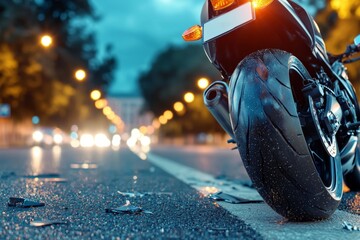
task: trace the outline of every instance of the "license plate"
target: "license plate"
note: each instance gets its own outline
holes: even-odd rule
[[[203,41],[206,42],[225,34],[251,21],[255,20],[255,11],[250,1],[224,14],[212,19],[204,24],[203,29]]]

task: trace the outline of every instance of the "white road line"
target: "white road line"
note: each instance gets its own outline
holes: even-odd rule
[[[343,211],[336,211],[330,219],[324,221],[300,223],[288,222],[282,217],[275,212],[267,204],[231,204],[223,202],[218,202],[221,206],[240,219],[249,225],[266,239],[284,239],[288,240],[293,239],[334,239],[338,240],[349,239],[353,240],[360,239],[360,232],[352,232],[342,229],[342,222],[346,221],[355,225],[360,225],[360,216],[351,214]],[[235,196],[255,200],[261,199],[260,195],[255,190],[229,182],[225,182],[221,180],[216,179],[211,175],[183,165],[159,156],[150,153],[147,158],[150,162],[182,181],[191,186],[199,191],[203,191],[205,186],[213,186],[220,189],[225,192]]]

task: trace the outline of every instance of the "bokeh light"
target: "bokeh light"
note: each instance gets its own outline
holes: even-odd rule
[[[76,69],[75,76],[76,80],[81,81],[85,80],[86,76],[86,72],[82,69],[78,69],[77,71]]]
[[[190,103],[192,103],[194,101],[195,97],[193,93],[189,92],[187,92],[186,94],[185,92],[184,98],[185,102]]]
[[[98,90],[93,90],[90,94],[91,99],[97,101],[95,100],[99,100],[101,97],[101,92]]]
[[[198,80],[197,84],[199,88],[203,90],[207,88],[209,85],[209,80],[206,78],[202,78]]]
[[[48,35],[43,35],[40,40],[41,45],[46,48],[50,47],[51,46],[53,41],[52,42],[52,37]]]

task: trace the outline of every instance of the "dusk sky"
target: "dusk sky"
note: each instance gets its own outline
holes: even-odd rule
[[[166,48],[171,44],[188,44],[183,42],[181,35],[188,27],[200,23],[200,13],[204,0],[141,0],[137,1],[113,0],[92,0],[96,13],[102,17],[100,21],[94,25],[100,49],[104,49],[107,43],[113,44],[114,48],[114,52],[119,62],[119,66],[116,72],[114,82],[110,89],[110,93],[131,93],[137,91],[137,78],[140,72],[146,70],[151,65],[152,61],[157,54]]]
[[[113,44],[114,48],[114,52],[119,62],[119,66],[115,74],[115,78],[110,90],[110,94],[123,93],[129,93],[138,92],[137,79],[141,72],[149,68],[156,55],[167,48],[170,44],[179,45],[190,44],[183,41],[181,37],[182,32],[192,26],[200,23],[200,16],[201,10],[204,0],[133,0],[129,1],[123,0],[92,0],[96,12],[102,19],[94,25],[100,50],[104,50],[107,43]],[[311,14],[315,14],[316,8],[306,8]],[[299,2],[306,6],[309,0],[299,0]],[[318,1],[319,5],[323,5],[323,1]]]

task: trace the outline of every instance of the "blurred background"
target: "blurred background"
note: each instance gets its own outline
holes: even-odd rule
[[[226,144],[227,137],[205,108],[202,99],[202,91],[212,82],[220,79],[220,75],[207,59],[202,49],[200,42],[191,44],[183,42],[181,35],[185,29],[200,22],[199,18],[203,0],[153,0],[131,1],[96,0],[1,0],[0,5],[0,147],[69,144],[74,147],[119,147],[121,142],[126,142],[130,146],[136,145],[139,140],[145,145],[152,143],[173,144]],[[360,31],[360,4],[358,0],[298,0],[316,19],[326,42],[328,51],[335,54],[344,51],[346,47]],[[360,92],[360,64],[348,65],[349,74],[356,90]]]

